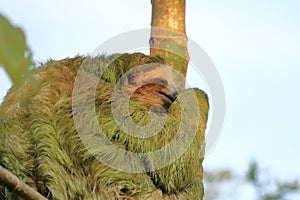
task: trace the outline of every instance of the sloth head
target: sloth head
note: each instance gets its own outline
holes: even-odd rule
[[[123,93],[128,97],[142,103],[148,108],[154,112],[160,113],[165,112],[170,106],[174,102],[178,95],[178,91],[175,86],[173,82],[172,75],[172,70],[165,65],[155,63],[151,63],[134,67],[127,72],[121,79],[121,89]]]

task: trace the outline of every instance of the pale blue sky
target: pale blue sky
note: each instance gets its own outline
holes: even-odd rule
[[[292,178],[300,178],[300,126],[300,104],[300,58],[300,1],[295,0],[277,1],[266,0],[260,1],[223,1],[187,0],[187,35],[205,49],[214,62],[223,81],[226,95],[226,118],[222,135],[215,149],[205,160],[205,167],[209,169],[225,167],[230,167],[241,173],[245,171],[250,159],[257,159],[262,166],[270,170],[271,174],[285,179]],[[30,46],[36,60],[45,60],[49,58],[58,59],[91,52],[100,44],[115,35],[138,28],[149,28],[151,20],[151,7],[150,0],[115,0],[107,1],[91,0],[65,1],[51,0],[39,1],[35,0],[21,1],[17,0],[1,1],[0,13],[5,14],[14,24],[19,25],[24,29]],[[0,99],[4,98],[6,90],[10,87],[10,83],[2,70],[0,70]],[[197,86],[197,80],[189,80],[192,85]]]

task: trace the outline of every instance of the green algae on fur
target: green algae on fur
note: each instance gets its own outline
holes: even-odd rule
[[[166,113],[155,114],[158,121],[163,117],[167,120],[159,133],[147,138],[132,136],[119,127],[114,118],[112,111],[112,95],[121,76],[136,66],[150,63],[165,64],[164,60],[158,57],[151,57],[139,53],[135,54],[118,54],[93,58],[78,57],[56,61],[51,61],[36,69],[32,73],[37,82],[33,85],[27,80],[21,86],[10,90],[0,108],[0,164],[12,172],[47,198],[54,200],[81,199],[202,199],[203,194],[202,173],[202,158],[198,158],[199,152],[203,150],[205,130],[208,112],[208,103],[206,94],[198,89],[189,89],[182,92],[170,107]],[[87,150],[74,124],[72,101],[73,86],[79,69],[86,59],[94,64],[87,71],[96,76],[102,75],[97,87],[94,100],[85,99],[79,110],[88,107],[90,102],[95,102],[97,121],[110,143],[101,140],[102,135],[94,131],[86,132],[85,139],[91,144]],[[197,124],[195,137],[189,147],[177,160],[162,168],[152,171],[147,170],[153,168],[156,162],[166,158],[150,158],[142,154],[160,149],[170,142],[175,137],[183,118],[179,100],[183,97],[187,102],[191,97],[191,93],[195,94],[198,102],[196,106],[200,113],[199,118],[187,116],[185,123],[187,128],[191,125]],[[147,108],[139,102],[132,100],[129,104],[129,114],[135,123],[145,127],[153,119]],[[117,170],[100,162],[97,156],[107,157],[112,162],[122,163],[122,160],[131,160],[135,168],[144,169],[145,173],[132,173]],[[0,199],[21,199],[0,184]],[[126,154],[116,154],[115,146],[121,149],[136,153],[131,158]],[[122,110],[124,105],[118,104],[115,109]],[[166,152],[171,156],[177,152]],[[98,140],[103,142],[103,145],[99,145]],[[75,98],[87,98],[79,96]]]

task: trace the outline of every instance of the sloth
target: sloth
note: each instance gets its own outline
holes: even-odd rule
[[[0,165],[9,170],[30,186],[47,198],[52,200],[83,199],[115,199],[119,200],[158,199],[173,200],[188,199],[202,200],[204,191],[202,182],[203,176],[202,164],[204,151],[204,139],[209,106],[207,95],[202,90],[195,88],[178,91],[170,78],[170,69],[166,67],[166,62],[158,56],[149,56],[139,53],[132,54],[115,54],[108,56],[86,57],[79,56],[58,61],[48,61],[32,71],[32,76],[28,78],[19,86],[13,86],[8,93],[0,108]],[[22,199],[4,186],[0,184],[0,199]],[[135,126],[127,126],[127,119],[131,119]],[[88,111],[94,111],[95,115],[90,116]]]

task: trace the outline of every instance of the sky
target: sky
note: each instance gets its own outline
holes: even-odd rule
[[[300,103],[300,52],[300,2],[296,0],[276,1],[267,0],[257,1],[247,0],[243,1],[221,0],[217,1],[187,0],[186,11],[186,29],[188,37],[202,47],[214,63],[222,80],[226,97],[226,116],[222,132],[217,144],[211,153],[205,157],[204,165],[205,169],[218,169],[226,167],[234,169],[238,173],[244,173],[251,160],[255,160],[273,176],[278,177],[284,180],[295,179],[300,180],[300,128],[299,123]],[[116,0],[107,1],[91,0],[87,1],[83,0],[71,1],[46,0],[42,1],[32,0],[25,1],[13,0],[8,1],[0,0],[0,13],[4,14],[12,23],[21,27],[26,32],[27,42],[33,52],[35,60],[44,61],[50,58],[59,59],[92,52],[99,45],[118,34],[140,28],[150,28],[151,16],[151,5],[150,0],[132,0],[128,1]],[[7,90],[11,87],[11,83],[2,68],[0,68],[0,102],[4,98]],[[191,86],[201,87],[201,80],[194,77],[189,73],[188,80]]]

